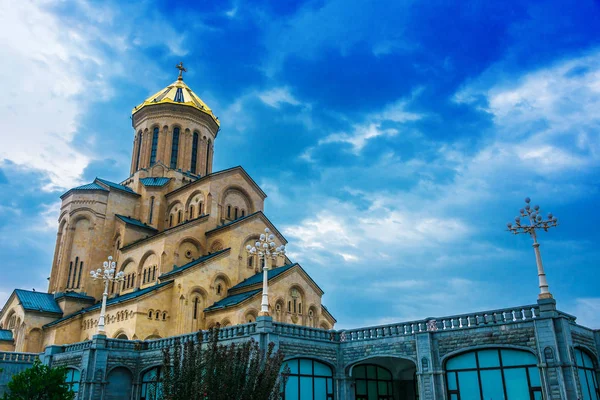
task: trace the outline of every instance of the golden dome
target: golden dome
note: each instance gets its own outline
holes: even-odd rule
[[[177,104],[192,107],[210,116],[218,126],[220,126],[220,122],[209,107],[184,83],[180,73],[179,78],[175,82],[151,96],[147,98],[144,102],[139,105],[132,110],[132,115],[134,114],[144,107],[160,104]]]

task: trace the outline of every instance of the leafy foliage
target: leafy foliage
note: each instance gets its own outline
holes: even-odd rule
[[[8,385],[8,391],[3,395],[3,400],[70,400],[74,399],[74,393],[70,391],[69,385],[66,382],[67,369],[63,367],[57,368],[52,368],[42,364],[37,358],[32,367],[14,375]]]
[[[202,332],[198,332],[196,338],[183,343],[177,341],[172,351],[168,349],[163,350],[163,375],[162,390],[164,400],[271,400],[279,399],[280,387],[286,383],[287,371],[280,373],[284,357],[280,350],[274,352],[274,344],[270,343],[266,351],[262,352],[257,342],[252,340],[227,346],[218,344],[218,328],[210,330],[208,343],[202,343]]]

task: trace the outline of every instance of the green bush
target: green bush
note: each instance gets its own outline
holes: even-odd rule
[[[66,368],[52,368],[44,365],[36,358],[33,366],[13,376],[7,386],[8,390],[3,396],[3,400],[70,400],[74,399],[74,393],[70,391],[69,385],[66,382]]]

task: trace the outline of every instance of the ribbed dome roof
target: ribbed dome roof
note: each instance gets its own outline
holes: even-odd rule
[[[142,103],[132,110],[132,114],[134,114],[144,107],[160,104],[167,104],[165,103],[177,104],[192,107],[203,112],[211,117],[218,126],[220,122],[209,107],[184,83],[180,76],[177,81],[149,97]]]

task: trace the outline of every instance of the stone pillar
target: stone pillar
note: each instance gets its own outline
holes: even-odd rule
[[[47,346],[42,354],[40,354],[40,360],[42,363],[44,365],[52,367],[53,357],[56,354],[62,353],[64,349],[63,348],[62,346],[58,345],[49,345],[51,346]]]
[[[419,399],[424,400],[434,400],[443,399],[443,373],[436,356],[434,355],[432,341],[432,332],[424,332],[415,334],[416,342],[417,364],[417,374],[419,395]]]
[[[89,400],[102,399],[105,384],[106,386],[106,368],[108,364],[108,353],[106,335],[93,335],[90,350],[84,352],[82,360],[82,368],[85,368],[85,378],[82,373],[82,394],[80,394],[80,399]]]

